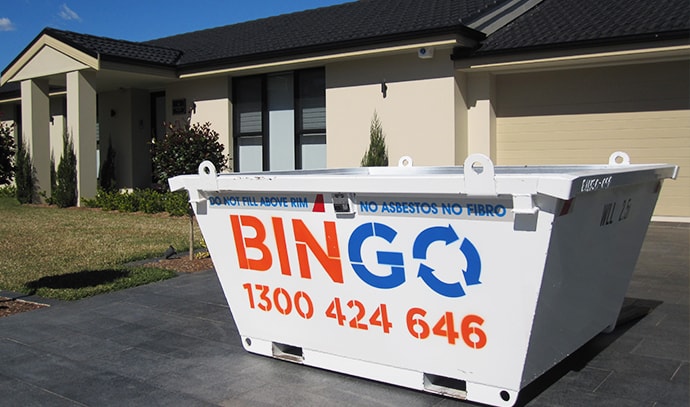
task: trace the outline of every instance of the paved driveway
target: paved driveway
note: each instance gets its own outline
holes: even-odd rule
[[[170,280],[74,302],[57,302],[50,307],[0,319],[0,405],[7,406],[279,406],[453,406],[470,405],[459,401],[250,354],[244,351],[215,273],[209,272],[186,274]],[[518,403],[530,406],[689,406],[689,346],[690,224],[655,223],[651,226],[629,289],[622,318],[639,317],[616,329],[612,334],[600,335],[524,390]],[[640,320],[640,311],[650,311]]]

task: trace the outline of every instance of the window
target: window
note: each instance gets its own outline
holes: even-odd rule
[[[324,69],[311,69],[298,71],[239,78],[233,80],[234,119],[233,117],[234,140],[235,172],[321,168],[326,166],[325,79]]]

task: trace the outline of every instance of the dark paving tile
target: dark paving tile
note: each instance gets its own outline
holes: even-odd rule
[[[74,407],[78,406],[82,407],[86,405],[73,400],[68,399],[60,395],[15,379],[9,378],[0,373],[0,400],[3,405],[10,406],[35,407],[42,407],[46,406],[57,407]]]
[[[131,348],[122,351],[105,354],[93,359],[93,363],[98,365],[102,370],[128,377],[142,380],[176,371],[184,371],[190,364],[186,362],[177,360],[157,353],[135,348]]]
[[[5,321],[0,321],[0,335],[5,338],[12,339],[25,344],[33,344],[52,340],[57,337],[71,336],[74,332],[72,328],[68,326],[61,326],[57,321],[49,323],[31,321],[30,319],[22,319],[16,318],[12,323],[4,324]],[[32,310],[30,313],[36,312]],[[13,318],[9,316],[7,319]]]
[[[128,405],[133,406],[160,407],[182,406],[185,407],[208,407],[217,406],[217,404],[207,402],[181,392],[173,392],[162,389],[153,389],[145,393],[138,395],[128,401]]]
[[[226,322],[220,322],[199,318],[184,318],[182,325],[176,321],[169,321],[162,325],[161,329],[173,331],[193,337],[215,341],[223,343],[239,343],[239,335],[237,329],[234,324]]]
[[[110,307],[99,309],[96,312],[101,315],[119,321],[151,327],[159,326],[167,322],[167,320],[176,316],[163,310],[157,309],[140,304],[128,301],[118,301]]]
[[[42,353],[41,351],[25,344],[9,338],[0,338],[0,367],[4,364],[16,359],[27,359],[40,357]]]
[[[51,390],[68,398],[82,402],[87,405],[96,406],[119,406],[140,405],[141,402],[150,398],[151,393],[160,390],[155,387],[139,380],[107,372],[100,372],[96,374],[78,376],[60,381],[59,385]]]
[[[109,340],[95,337],[84,334],[75,334],[70,336],[57,337],[50,341],[45,341],[34,345],[33,347],[48,354],[59,355],[64,358],[76,361],[88,361],[93,358],[105,354],[119,352],[127,348],[126,346]]]
[[[584,393],[580,392],[576,389],[563,388],[559,388],[551,390],[543,394],[538,398],[526,405],[530,407],[582,407],[586,406],[607,407],[653,407],[651,403],[625,397],[619,397],[603,394]]]
[[[690,383],[689,365],[688,362],[682,362],[672,376],[671,375],[670,381],[682,384],[686,384]]]
[[[26,383],[60,394],[60,384],[65,380],[77,380],[91,376],[99,373],[103,370],[86,363],[75,361],[59,356],[48,354],[40,354],[33,358],[14,359],[11,363],[7,363],[3,364],[2,369],[3,374],[9,376]]]
[[[653,405],[657,403],[663,402],[678,406],[683,406],[688,404],[688,391],[681,386],[675,385],[667,380],[657,377],[642,377],[629,374],[620,374],[616,372],[607,379],[597,391],[596,395],[637,401],[639,405]]]

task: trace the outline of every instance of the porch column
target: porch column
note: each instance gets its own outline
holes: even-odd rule
[[[81,205],[81,198],[91,198],[97,193],[96,128],[96,105],[95,72],[76,71],[67,73],[67,127],[74,144],[77,161],[77,173],[78,205]]]
[[[36,171],[37,191],[42,191],[51,194],[50,171],[50,139],[49,122],[50,118],[49,107],[49,85],[47,80],[39,79],[29,79],[21,82],[21,105],[23,133],[21,137],[27,148]]]
[[[496,162],[496,118],[494,106],[495,94],[494,76],[489,73],[474,73],[467,75],[468,81],[467,85],[468,97],[468,154],[479,153],[485,154]]]

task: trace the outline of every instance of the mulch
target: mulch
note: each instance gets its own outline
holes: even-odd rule
[[[204,271],[213,269],[213,264],[210,257],[200,259],[196,258],[190,260],[188,256],[180,256],[172,258],[160,260],[149,264],[154,266],[179,272],[186,273],[191,273]],[[49,306],[50,305],[23,300],[19,298],[9,298],[0,296],[0,318]]]
[[[47,305],[15,298],[0,297],[0,317],[3,317],[23,312],[30,311],[49,306]]]
[[[213,269],[213,264],[211,258],[209,257],[199,259],[195,258],[190,260],[188,255],[183,256],[178,256],[168,259],[162,259],[154,263],[148,264],[150,265],[179,272],[192,273]]]

